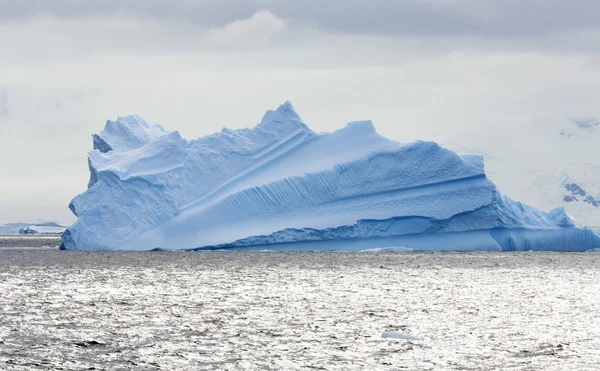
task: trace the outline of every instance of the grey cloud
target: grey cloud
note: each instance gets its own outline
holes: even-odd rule
[[[52,16],[62,18],[76,18],[118,16],[147,19],[174,20],[203,25],[211,27],[221,25],[237,19],[251,16],[257,8],[256,4],[252,1],[236,0],[224,1],[188,0],[112,0],[92,1],[70,0],[0,0],[0,20],[17,20],[40,16]]]
[[[444,0],[285,0],[262,1],[258,0],[108,0],[98,1],[62,0],[0,0],[0,19],[8,20],[21,19],[45,14],[67,18],[111,16],[118,15],[141,18],[174,20],[211,27],[222,25],[237,19],[250,17],[256,10],[267,9],[290,21],[313,24],[321,28],[339,32],[388,34],[414,36],[422,35],[507,37],[548,35],[553,33],[590,28],[596,29],[600,27],[596,17],[600,12],[600,2],[593,0]]]
[[[500,0],[374,0],[364,1],[332,0],[325,2],[318,0],[305,0],[303,1],[280,2],[273,9],[278,15],[308,22],[312,22],[324,28],[354,32],[397,34],[412,36],[424,35],[447,36],[482,36],[495,37],[536,36],[584,28],[600,28],[597,17],[600,12],[600,2],[593,0]]]

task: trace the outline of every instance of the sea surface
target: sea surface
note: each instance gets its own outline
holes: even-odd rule
[[[60,245],[61,241],[60,235],[0,235],[0,249],[13,249],[17,248],[22,249],[33,249],[47,248],[54,249]]]
[[[438,253],[244,252],[213,251],[209,252],[96,253],[7,248],[0,249],[0,370],[426,370],[600,370],[600,253]],[[412,341],[382,338],[383,330],[422,338]]]

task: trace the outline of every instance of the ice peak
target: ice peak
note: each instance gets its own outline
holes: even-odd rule
[[[376,132],[375,126],[371,120],[364,120],[360,121],[356,121],[350,122],[347,124],[347,128],[357,129],[361,131]]]
[[[94,149],[98,149],[102,152],[106,152],[110,150],[121,151],[127,151],[138,148],[155,139],[171,132],[158,125],[150,125],[144,119],[137,115],[128,115],[130,116],[118,117],[116,121],[108,120],[103,131],[93,136],[94,140]]]
[[[270,110],[266,112],[261,121],[261,124],[266,124],[272,122],[283,122],[290,121],[304,123],[302,119],[296,111],[294,107],[290,101],[286,101],[275,110]]]
[[[350,122],[344,127],[339,129],[334,133],[339,133],[345,135],[350,135],[356,137],[363,137],[367,135],[373,134],[377,134],[374,124],[369,119],[364,121],[356,121]]]
[[[290,109],[294,111],[296,111],[295,110],[292,103],[288,100],[287,100],[282,104],[280,105],[278,109]]]

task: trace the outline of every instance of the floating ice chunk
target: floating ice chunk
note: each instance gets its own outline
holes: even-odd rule
[[[382,338],[397,339],[407,340],[422,341],[423,339],[409,335],[390,331],[383,331],[381,335]]]
[[[362,250],[359,252],[410,252],[414,251],[414,249],[401,246],[397,246],[399,247],[379,247]]]

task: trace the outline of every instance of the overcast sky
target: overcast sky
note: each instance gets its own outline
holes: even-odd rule
[[[102,130],[105,120],[136,113],[152,123],[160,123],[190,139],[220,130],[223,126],[238,128],[255,125],[266,111],[289,99],[309,126],[317,131],[332,131],[353,120],[372,119],[380,133],[397,140],[433,139],[454,149],[499,154],[513,142],[535,140],[538,130],[554,130],[572,121],[592,119],[600,116],[600,21],[600,2],[596,0],[213,0],[0,0],[0,222],[47,219],[68,223],[74,220],[67,207],[70,199],[85,190],[88,176],[86,154],[91,148],[91,134]]]

